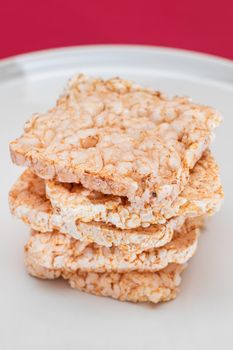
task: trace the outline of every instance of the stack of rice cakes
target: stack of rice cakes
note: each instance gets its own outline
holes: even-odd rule
[[[28,167],[10,191],[10,205],[12,213],[31,226],[31,235],[25,248],[26,262],[29,273],[36,277],[53,279],[60,277],[67,279],[72,287],[95,294],[136,302],[147,301],[155,303],[172,299],[176,296],[180,280],[180,275],[195,252],[204,216],[213,214],[220,208],[223,196],[218,167],[209,150],[214,130],[221,122],[221,117],[214,109],[192,103],[189,99],[177,97],[168,99],[159,92],[148,89],[119,78],[104,80],[78,75],[70,81],[64,94],[58,101],[55,107],[45,114],[36,114],[26,123],[23,135],[9,145],[14,164]]]

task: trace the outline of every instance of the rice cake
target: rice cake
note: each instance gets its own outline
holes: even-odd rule
[[[84,222],[96,221],[108,223],[122,229],[132,229],[140,226],[147,227],[153,224],[163,224],[169,219],[174,216],[197,216],[207,214],[211,215],[218,210],[222,202],[223,196],[223,192],[219,176],[219,169],[213,157],[209,151],[206,151],[190,173],[190,180],[182,192],[169,208],[162,209],[158,212],[148,205],[140,210],[132,206],[128,200],[124,197],[109,195],[105,195],[99,192],[93,191],[86,189],[80,184],[61,183],[51,180],[46,182],[46,195],[55,211],[59,212],[62,216],[69,217],[71,221],[78,220]]]
[[[46,197],[45,192],[45,185],[44,181],[35,175],[28,169],[21,176],[10,192],[9,197],[9,202],[12,214],[19,218],[36,230],[43,232],[51,232],[55,230],[62,232],[82,241],[93,242],[108,247],[115,245],[130,252],[143,250],[161,246],[167,243],[172,239],[173,231],[181,226],[184,223],[185,217],[176,217],[161,225],[152,225],[146,228],[140,227],[133,229],[122,230],[117,228],[112,225],[106,224],[99,222],[89,222],[87,223],[70,219],[70,216],[66,217],[57,212],[54,212],[50,202]]]
[[[183,189],[188,180],[189,172],[209,145],[213,137],[213,129],[221,123],[221,116],[212,108],[192,103],[188,98],[178,97],[168,99],[159,92],[148,89],[119,78],[114,78],[107,80],[91,78],[81,74],[76,76],[70,81],[64,94],[57,102],[56,107],[45,114],[36,114],[26,123],[23,135],[9,144],[13,163],[31,168],[37,175],[45,179],[54,179],[61,182],[78,183],[89,189],[104,193],[127,197],[131,204],[138,208],[142,208],[148,203],[156,210],[169,206]]]
[[[174,208],[180,208],[172,210],[177,216],[161,224],[152,225],[146,228],[140,227],[129,229],[118,229],[112,225],[99,222],[81,222],[77,216],[77,211],[69,205],[66,210],[61,210],[62,206],[55,209],[51,207],[50,201],[46,198],[44,181],[36,176],[29,169],[24,173],[13,187],[10,193],[10,205],[12,213],[25,222],[31,225],[33,229],[43,232],[50,232],[57,230],[63,233],[68,234],[82,241],[94,242],[100,245],[109,247],[113,244],[130,252],[137,251],[137,252],[164,245],[172,239],[174,229],[177,229],[184,223],[185,217],[194,216],[199,216],[205,214],[211,214],[218,209],[223,197],[222,188],[219,179],[217,166],[210,154],[206,153],[194,168],[191,175],[189,184],[176,201],[179,204],[174,204]],[[75,199],[73,203],[74,205],[78,202]]]
[[[140,302],[150,302],[155,303],[172,300],[176,297],[181,280],[180,274],[185,269],[186,265],[181,265],[171,264],[164,269],[157,272],[144,272],[142,273],[135,271],[124,273],[105,273],[85,272],[78,270],[75,272],[71,273],[61,269],[55,270],[45,268],[35,263],[29,252],[26,252],[26,264],[28,272],[33,276],[44,279],[55,279],[61,277],[69,281],[71,287],[82,291],[101,296],[109,297],[123,301]]]
[[[42,233],[32,230],[30,238],[25,248],[36,264],[52,270],[61,269],[71,272],[81,269],[83,271],[106,272],[127,272],[135,270],[142,272],[147,271],[154,272],[163,269],[169,264],[173,263],[180,264],[184,264],[192,257],[196,250],[199,234],[199,227],[203,222],[198,219],[188,219],[178,232],[176,231],[171,242],[162,247],[139,253],[128,254],[113,245],[111,248],[100,246],[94,243],[82,242],[67,235],[56,232],[52,233]]]

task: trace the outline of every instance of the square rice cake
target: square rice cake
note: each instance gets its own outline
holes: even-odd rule
[[[94,211],[102,213],[111,206],[112,201],[117,202],[120,197],[112,198],[105,195],[104,200],[101,200],[101,208],[91,196],[89,197],[83,189],[80,199],[81,202],[79,207],[79,192],[73,194],[68,191],[64,197],[59,195],[56,199],[56,207],[52,206],[45,191],[45,182],[34,174],[29,170],[25,171],[13,187],[9,197],[10,207],[13,214],[28,224],[35,230],[42,232],[51,232],[56,230],[69,235],[81,241],[92,242],[108,247],[113,245],[117,246],[121,249],[131,252],[138,252],[152,248],[163,246],[171,240],[175,229],[177,230],[183,224],[186,217],[195,217],[208,214],[213,214],[219,207],[223,198],[222,188],[219,179],[217,166],[210,154],[206,153],[192,171],[189,183],[174,204],[174,208],[169,209],[175,216],[163,221],[159,224],[145,225],[147,227],[141,227],[137,225],[120,229],[113,224],[117,221],[106,223],[96,220],[98,216],[94,216]],[[124,210],[123,204],[118,213]],[[88,214],[88,218],[83,214],[84,212]],[[61,186],[58,185],[58,194]],[[99,219],[106,217],[100,215]],[[113,210],[117,207],[113,204]],[[64,192],[60,189],[60,194]],[[92,221],[88,220],[92,217]]]
[[[122,229],[130,229],[142,226],[143,228],[156,224],[163,224],[172,217],[181,215],[190,216],[211,215],[219,209],[223,199],[223,191],[220,180],[219,173],[219,169],[210,151],[206,151],[190,172],[190,178],[188,183],[180,194],[170,206],[157,211],[149,205],[139,210],[130,204],[126,197],[107,195],[84,188],[81,184],[67,183],[63,183],[51,180],[45,181],[46,190],[46,195],[55,211],[61,215],[77,221],[88,222],[92,221],[108,223]]]
[[[167,98],[159,92],[142,87],[129,81],[118,78],[105,80],[98,78],[92,78],[81,74],[74,77],[69,83],[64,95],[59,98],[55,107],[45,114],[36,114],[26,123],[23,135],[10,144],[11,157],[14,163],[31,168],[37,175],[45,179],[54,179],[61,182],[78,183],[89,189],[104,193],[127,197],[131,204],[138,208],[142,208],[148,203],[156,210],[170,205],[183,189],[189,178],[189,172],[207,148],[213,138],[213,130],[221,123],[221,116],[212,108],[193,103],[187,98],[181,97]]]
[[[33,276],[44,279],[55,279],[61,277],[69,281],[70,286],[73,288],[96,295],[114,298],[121,301],[140,302],[149,302],[156,303],[171,300],[175,298],[179,290],[179,286],[181,282],[181,278],[180,275],[187,265],[181,265],[173,264],[169,265],[164,269],[157,272],[145,272],[141,273],[137,271],[133,271],[125,273],[107,272],[103,273],[89,272],[78,270],[72,273],[61,269],[53,270],[39,265],[34,261],[29,252],[26,251],[26,266],[29,273]]]
[[[58,232],[48,233],[41,233],[33,230],[25,249],[37,265],[52,270],[62,269],[68,272],[75,272],[76,270],[100,272],[117,272],[121,273],[136,270],[142,272],[147,271],[154,272],[163,269],[169,264],[173,263],[180,264],[184,264],[192,257],[196,250],[200,231],[199,229],[204,222],[201,218],[187,219],[184,225],[177,231],[175,231],[172,241],[164,246],[159,248],[155,248],[142,252],[129,254],[114,246],[107,248],[94,243],[82,242],[67,235]]]

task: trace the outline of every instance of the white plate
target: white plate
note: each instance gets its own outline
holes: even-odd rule
[[[204,349],[232,348],[233,344],[233,234],[231,225],[233,212],[233,164],[232,160],[233,144],[233,62],[205,55],[170,49],[146,47],[115,46],[92,46],[54,50],[15,57],[0,63],[1,170],[0,192],[1,196],[1,231],[0,254],[1,293],[0,304],[0,348],[4,350],[9,349],[127,349]],[[83,72],[94,75],[109,76],[119,75],[163,91],[169,95],[179,94],[191,96],[195,101],[213,106],[222,112],[225,118],[224,123],[217,131],[217,136],[213,146],[214,153],[221,166],[222,179],[225,190],[225,203],[220,213],[211,219],[205,232],[201,238],[198,251],[183,276],[180,296],[174,301],[156,306],[140,304],[123,303],[109,299],[97,297],[73,290],[64,281],[42,281],[28,276],[24,269],[23,258],[23,247],[28,235],[28,228],[10,216],[7,201],[8,190],[22,170],[11,164],[8,152],[8,142],[20,134],[25,121],[33,112],[46,110],[53,105],[58,95],[62,92],[65,82],[74,72]]]

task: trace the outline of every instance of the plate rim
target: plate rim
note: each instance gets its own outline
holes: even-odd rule
[[[115,51],[121,51],[119,50],[127,51],[127,50],[132,52],[141,51],[167,55],[168,56],[174,56],[174,55],[191,59],[200,60],[226,66],[231,69],[233,69],[233,60],[220,56],[202,52],[191,50],[177,48],[164,46],[145,45],[125,44],[94,44],[90,45],[83,45],[63,46],[59,47],[33,51],[28,52],[14,55],[0,59],[0,67],[5,66],[16,61],[20,63],[25,63],[28,61],[35,60],[39,58],[45,58],[52,55],[59,55],[62,53],[68,54],[74,52],[90,52],[91,50],[98,51],[110,50]]]

